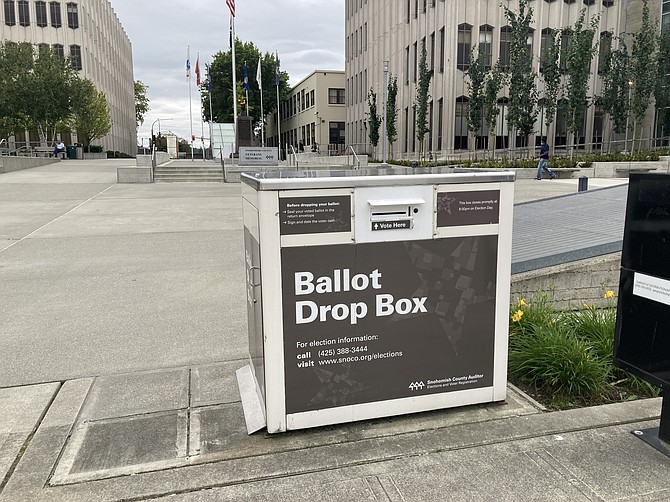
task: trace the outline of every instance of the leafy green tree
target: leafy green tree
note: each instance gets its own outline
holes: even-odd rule
[[[487,125],[489,138],[489,149],[492,153],[495,148],[495,133],[498,117],[500,110],[498,107],[498,95],[506,81],[506,75],[502,68],[500,61],[498,61],[487,74],[484,84],[484,118]]]
[[[374,148],[377,147],[380,137],[379,129],[381,125],[382,119],[378,112],[377,105],[377,95],[371,87],[368,94],[368,105],[369,139]]]
[[[390,146],[391,144],[390,152],[393,152],[393,145],[397,138],[397,129],[396,125],[397,121],[397,92],[398,94],[397,80],[397,76],[390,76],[388,84],[387,97],[386,120],[386,135]]]
[[[665,135],[670,133],[670,114],[668,111],[670,107],[670,30],[666,29],[661,32],[659,40],[659,46],[657,54],[656,65],[657,76],[656,77],[656,84],[654,89],[655,105],[657,113],[658,133]]]
[[[528,55],[527,44],[527,39],[530,33],[530,26],[533,19],[533,9],[528,7],[528,0],[519,0],[519,8],[518,13],[503,5],[505,16],[511,29],[510,36],[510,69],[509,92],[510,98],[507,119],[509,124],[527,141],[533,130],[537,115],[537,100],[538,94],[535,84],[536,74],[532,69],[532,58]]]
[[[582,9],[579,17],[575,24],[563,30],[568,35],[568,41],[566,53],[565,69],[566,79],[563,93],[567,130],[576,136],[583,125],[587,103],[588,82],[590,75],[590,63],[597,50],[597,46],[594,45],[593,40],[599,21],[599,16],[592,17],[588,28],[584,28],[586,9]]]
[[[72,107],[73,84],[77,79],[77,74],[68,61],[59,59],[51,50],[41,50],[35,59],[31,69],[25,77],[26,85],[18,91],[17,97],[23,108],[28,128],[33,128],[37,130],[42,141],[52,141],[55,137],[59,124],[65,123],[71,114]]]
[[[468,80],[467,84],[469,92],[468,99],[468,121],[467,126],[470,133],[475,136],[482,132],[483,122],[483,113],[485,98],[485,91],[484,87],[487,73],[484,62],[480,56],[477,47],[473,47],[469,59],[469,66],[466,72]]]
[[[0,45],[0,136],[10,135],[27,127],[28,123],[29,102],[24,99],[24,90],[28,84],[28,77],[32,69],[34,61],[33,45],[26,43],[20,43],[6,42]]]
[[[111,129],[111,122],[105,95],[103,92],[97,90],[93,83],[87,79],[80,79],[73,83],[73,112],[67,123],[69,127],[76,130],[78,138],[85,148],[89,147],[93,141],[106,135]]]
[[[134,83],[135,106],[136,116],[136,123],[138,127],[144,123],[144,117],[149,110],[149,100],[147,96],[148,87],[142,82],[137,79]]]
[[[612,49],[606,57],[602,75],[603,81],[601,101],[603,107],[603,111],[608,115],[612,124],[613,131],[618,134],[625,132],[626,124],[629,112],[629,99],[628,101],[630,76],[629,71],[629,56],[627,46],[623,37],[619,37],[618,42],[618,48]]]
[[[658,23],[650,20],[648,0],[643,0],[642,24],[638,32],[633,35],[633,43],[631,53],[631,71],[633,84],[631,110],[634,118],[633,139],[635,138],[638,127],[644,118],[654,92],[657,74],[656,63],[658,40],[657,35]]]
[[[416,134],[420,147],[420,156],[424,151],[424,137],[429,130],[427,122],[427,116],[428,102],[430,97],[429,92],[430,81],[433,74],[432,70],[428,67],[427,60],[427,53],[425,43],[423,43],[421,49],[418,68],[419,73],[416,91],[416,101],[417,117]]]
[[[560,43],[561,31],[557,30],[553,35],[546,50],[540,55],[540,64],[542,69],[541,76],[544,83],[544,103],[545,115],[544,120],[547,132],[555,118],[561,81],[560,54]]]
[[[238,84],[243,84],[244,78],[244,65],[247,64],[249,88],[249,108],[254,124],[259,125],[261,121],[260,112],[260,103],[261,99],[259,87],[256,81],[256,75],[259,58],[261,58],[261,75],[263,95],[263,112],[268,115],[276,110],[276,84],[275,80],[276,70],[275,56],[269,53],[261,54],[260,50],[251,42],[245,42],[235,39],[236,57],[236,79]],[[201,84],[201,92],[203,96],[203,115],[208,122],[211,118],[215,122],[233,122],[233,101],[234,95],[232,81],[232,50],[224,52],[218,52],[214,57],[207,76]],[[289,75],[285,72],[280,70],[280,100],[285,99],[289,92]],[[212,118],[210,114],[208,87],[210,78],[212,90]],[[238,99],[238,113],[241,112]]]

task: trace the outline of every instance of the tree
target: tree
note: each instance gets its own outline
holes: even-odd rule
[[[498,60],[491,70],[487,74],[484,85],[484,95],[483,99],[484,107],[484,117],[488,130],[489,140],[489,149],[492,154],[495,147],[495,132],[498,116],[500,111],[498,107],[498,95],[506,80],[506,76]]]
[[[573,26],[562,30],[568,37],[565,66],[566,80],[563,93],[565,98],[564,102],[567,130],[576,136],[582,128],[587,104],[588,81],[590,76],[590,63],[598,48],[592,43],[599,21],[599,16],[592,16],[589,28],[585,29],[584,24],[587,9],[582,9],[579,17]],[[572,141],[576,143],[576,138]]]
[[[630,76],[629,75],[629,60],[628,49],[624,40],[621,36],[618,40],[618,45],[617,49],[611,50],[606,57],[602,76],[603,80],[603,93],[601,99],[603,110],[609,117],[612,124],[613,131],[618,134],[625,131],[629,110],[629,99],[628,101]]]
[[[379,130],[381,125],[382,118],[379,114],[377,108],[377,96],[371,87],[368,94],[368,103],[369,109],[368,113],[369,131],[369,136],[370,142],[376,149],[380,138]]]
[[[633,135],[633,146],[636,135],[637,127],[644,118],[650,102],[656,83],[656,56],[658,41],[657,35],[658,23],[650,20],[648,0],[643,0],[642,24],[638,32],[633,35],[633,43],[631,53],[631,71],[633,84],[631,110],[634,118]]]
[[[73,84],[73,110],[72,115],[68,121],[68,126],[76,130],[78,139],[82,143],[84,147],[89,147],[93,141],[106,135],[111,129],[111,123],[105,95],[103,92],[97,90],[93,83],[87,79],[80,79]]]
[[[428,67],[426,46],[424,41],[421,48],[418,68],[419,74],[416,89],[416,98],[417,120],[416,133],[420,148],[420,156],[424,151],[423,145],[425,135],[429,130],[427,122],[427,113],[429,97],[429,87],[433,72]]]
[[[42,141],[53,141],[56,135],[57,127],[61,124],[66,122],[72,112],[72,87],[78,76],[69,61],[59,59],[51,50],[41,50],[35,59],[31,69],[25,76],[25,84],[18,92],[17,96],[26,118],[26,126],[37,130]]]
[[[397,138],[397,130],[396,126],[397,116],[397,95],[398,91],[397,82],[397,77],[393,76],[390,76],[388,84],[387,95],[386,122],[386,134],[389,144],[391,147],[390,151],[393,152],[393,145]]]
[[[470,55],[469,66],[466,73],[469,78],[467,85],[469,90],[468,103],[468,120],[467,127],[471,134],[475,136],[482,132],[484,100],[485,100],[484,87],[487,73],[482,59],[478,54],[478,49],[474,46]]]
[[[255,125],[259,126],[261,122],[260,111],[260,90],[255,78],[259,57],[261,60],[261,75],[263,94],[263,110],[266,115],[276,111],[276,84],[275,77],[277,68],[274,55],[266,52],[263,56],[259,49],[251,42],[245,42],[235,39],[236,59],[236,79],[238,83],[243,83],[244,65],[247,63],[249,87],[249,110]],[[233,103],[234,95],[232,81],[232,50],[216,53],[209,69],[209,73],[200,86],[203,94],[203,115],[207,121],[212,120],[216,122],[233,122]],[[285,99],[289,91],[289,77],[286,72],[280,71],[279,80],[280,100]],[[209,104],[210,96],[207,90],[211,79],[212,118],[210,117]],[[240,109],[238,105],[238,114]]]
[[[28,84],[28,76],[34,62],[33,46],[27,43],[20,43],[6,42],[0,46],[0,136],[10,135],[21,129],[25,129],[27,125],[28,104],[23,98],[23,90]]]
[[[144,123],[144,117],[149,109],[149,100],[147,96],[148,87],[142,82],[137,79],[134,83],[135,106],[136,116],[136,123],[138,127]]]
[[[506,19],[511,29],[510,36],[510,68],[509,91],[510,98],[507,119],[509,124],[527,140],[533,130],[538,111],[536,106],[538,93],[535,84],[536,74],[532,70],[532,57],[528,54],[527,41],[533,16],[533,9],[528,7],[528,0],[519,0],[519,12],[515,13],[507,7],[503,6]]]
[[[544,120],[547,132],[555,118],[561,81],[560,54],[560,43],[561,31],[557,30],[553,35],[546,50],[540,56],[541,76],[544,83],[544,105],[545,115]]]

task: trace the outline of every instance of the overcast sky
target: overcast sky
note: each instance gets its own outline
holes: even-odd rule
[[[194,70],[198,51],[200,55],[201,79],[205,76],[204,64],[210,62],[215,52],[229,50],[229,11],[225,0],[110,0],[132,44],[135,80],[140,80],[149,87],[150,109],[138,131],[138,143],[142,137],[146,147],[153,121],[160,119],[161,131],[170,130],[185,138],[190,136],[189,111],[189,87],[185,69],[187,48],[190,44],[192,76],[191,84],[193,125],[193,132],[198,138],[201,134],[200,101],[196,88]],[[243,41],[252,41],[262,53],[278,51],[282,69],[290,75],[290,84],[294,85],[315,70],[344,70],[344,0],[236,0],[235,35]],[[253,85],[256,66],[248,62],[251,86]],[[159,129],[156,123],[154,133]]]

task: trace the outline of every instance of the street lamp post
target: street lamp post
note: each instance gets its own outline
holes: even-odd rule
[[[629,87],[628,100],[628,105],[625,136],[625,141],[623,153],[627,153],[628,139],[629,124],[631,108],[631,104],[632,90],[633,83],[634,82],[630,81],[628,83]]]
[[[388,83],[389,61],[385,60],[383,63],[384,80],[383,87],[383,125],[382,129],[383,139],[383,147],[382,166],[388,166],[387,159],[387,141],[388,141],[386,129],[387,127],[387,93]]]

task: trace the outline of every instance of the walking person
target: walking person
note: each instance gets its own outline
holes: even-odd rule
[[[547,166],[549,158],[549,147],[546,141],[546,137],[542,137],[542,144],[540,148],[539,156],[539,160],[537,170],[537,174],[536,179],[541,181],[542,177],[542,171],[544,170],[549,176],[552,181],[556,176]]]

